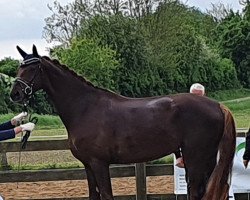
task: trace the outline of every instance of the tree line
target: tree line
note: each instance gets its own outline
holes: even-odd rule
[[[243,8],[242,12],[232,10],[222,4],[213,6],[213,10],[202,12],[194,7],[190,7],[177,0],[91,0],[76,0],[73,2],[63,6],[56,0],[49,8],[53,14],[45,19],[46,24],[44,28],[43,36],[49,42],[59,42],[59,44],[50,50],[51,56],[63,63],[98,86],[110,89],[125,96],[134,97],[141,97],[186,92],[192,83],[198,82],[204,85],[207,91],[213,91],[240,88],[250,88],[250,0],[242,1]],[[0,72],[9,76],[15,76],[15,72],[19,62],[7,57],[0,62]],[[35,111],[39,113],[54,113],[53,107],[47,105],[46,97],[40,92],[36,97]],[[5,96],[10,88],[5,85],[6,80],[1,82],[1,86],[6,94],[1,96],[0,105],[0,112],[13,111],[18,108],[10,103]]]

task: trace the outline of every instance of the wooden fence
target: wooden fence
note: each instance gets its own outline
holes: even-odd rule
[[[116,196],[115,199],[118,200],[162,200],[182,200],[187,199],[185,195],[166,194],[150,195],[146,195],[146,176],[158,176],[173,175],[173,165],[162,164],[146,165],[143,163],[132,165],[111,165],[110,172],[111,178],[128,177],[136,177],[136,195]],[[27,182],[48,181],[77,180],[81,180],[86,179],[86,173],[84,169],[79,168],[77,169],[61,169],[39,170],[34,170],[16,171],[6,170],[0,171],[0,183]],[[25,150],[23,151],[37,151],[60,150],[68,150],[68,144],[67,139],[52,139],[54,140],[34,141],[29,141]],[[0,145],[1,153],[5,166],[7,161],[6,154],[8,152],[20,152],[20,142],[2,142]],[[249,192],[244,194],[235,194],[236,200],[249,200]],[[245,132],[238,130],[238,136],[245,136]],[[89,199],[84,197],[78,198],[71,198],[72,200]],[[66,199],[68,198],[52,198],[46,200],[53,200]]]

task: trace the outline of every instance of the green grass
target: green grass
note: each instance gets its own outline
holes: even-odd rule
[[[65,128],[55,129],[51,129],[47,128],[49,129],[42,129],[38,130],[40,129],[36,130],[36,128],[32,133],[33,136],[56,136],[63,135],[67,135],[67,132]]]
[[[248,128],[250,125],[250,89],[235,89],[233,90],[228,90],[213,92],[208,94],[209,97],[221,102],[223,104],[227,106],[232,112],[236,123],[236,127],[239,128]]]
[[[53,169],[67,169],[76,168],[80,168],[84,167],[83,165],[78,162],[75,162],[71,163],[60,163],[44,164],[38,164],[34,165],[30,164],[20,165],[18,168],[18,165],[10,165],[9,168],[11,170],[17,171],[18,170],[36,170]]]
[[[155,164],[172,164],[173,162],[173,155],[171,155],[173,154],[169,155],[159,159],[151,161],[148,163]]]
[[[239,128],[248,128],[250,125],[250,99],[242,101],[227,102],[223,103],[225,105],[232,111],[234,118],[236,122],[236,127]]]
[[[38,117],[38,129],[60,129],[64,128],[64,126],[60,118],[58,117],[60,116],[44,115],[35,115],[34,113],[34,116]]]
[[[35,114],[31,116],[33,117],[37,117],[38,118],[38,122],[36,128],[37,129],[41,130],[44,129],[63,129],[64,127],[64,126],[59,116],[45,115],[39,115]],[[13,116],[14,118],[15,114],[11,113],[7,114],[1,114],[0,117],[0,122],[4,122],[10,120]]]
[[[214,99],[218,101],[224,101],[236,99],[240,98],[249,97],[250,97],[250,89],[246,89],[242,88],[244,89],[237,89],[227,90],[212,92],[208,93],[207,96]]]

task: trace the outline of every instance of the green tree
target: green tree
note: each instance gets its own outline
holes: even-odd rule
[[[195,13],[200,16],[200,13],[189,9],[184,5],[176,1],[174,2],[168,2],[160,6],[155,13],[147,17],[144,21],[144,28],[145,32],[144,34],[147,39],[148,46],[150,54],[150,61],[151,65],[157,68],[161,79],[165,85],[165,88],[169,88],[171,92],[179,92],[186,91],[193,81],[194,80],[201,80],[198,78],[198,74],[193,71],[199,72],[197,69],[200,65],[200,55],[202,48],[201,41],[193,25],[193,20]]]
[[[202,68],[200,68],[201,72],[200,70],[201,79],[208,90],[213,91],[229,89],[238,88],[240,84],[237,78],[237,74],[236,72],[235,65],[232,60],[226,58],[222,58],[219,54],[210,49],[206,49],[204,48],[202,52]]]
[[[77,0],[64,6],[61,5],[59,1],[55,0],[52,6],[47,6],[52,13],[53,14],[45,19],[45,25],[43,33],[43,37],[49,42],[55,41],[60,43],[69,45],[70,41],[76,36],[78,36],[78,31],[84,22],[98,15],[104,16],[117,15],[121,14],[124,16],[135,18],[141,18],[151,12],[152,12],[154,7],[158,7],[156,6],[165,0],[116,0],[118,1],[110,0],[91,0],[93,1],[85,0]]]
[[[228,59],[224,59],[217,53],[218,51],[211,41],[213,30],[216,26],[216,24],[211,17],[196,10],[188,7],[176,1],[177,2],[169,2],[161,5],[154,14],[146,19],[145,24],[146,35],[151,54],[150,59],[153,65],[157,67],[161,78],[168,88],[172,88],[172,92],[181,92],[186,91],[193,82],[199,82],[204,84],[208,90],[214,90],[220,88],[227,88],[238,87],[238,82],[235,73],[235,65]],[[225,67],[227,63],[229,67]],[[231,79],[225,78],[227,77],[231,77]]]
[[[17,69],[20,64],[19,61],[11,58],[4,58],[4,59],[0,61],[0,113],[2,114],[10,112],[18,112],[22,111],[22,105],[16,104],[11,101],[10,100],[10,94],[11,88],[14,82],[14,78],[12,78],[16,76]],[[44,93],[40,92],[35,94],[33,99],[31,101],[32,107],[31,105],[32,111],[33,112],[35,112],[39,114],[53,114],[55,113],[54,109],[52,105],[46,101],[46,96]]]
[[[81,33],[81,37],[88,38],[98,41],[98,44],[103,47],[108,46],[112,49],[117,52],[116,57],[120,64],[116,71],[116,79],[120,93],[126,96],[134,97],[143,96],[150,96],[157,93],[156,87],[160,82],[158,73],[156,69],[151,69],[148,60],[147,55],[147,51],[145,39],[142,34],[140,25],[136,19],[125,17],[122,15],[113,15],[108,17],[98,16],[92,19],[82,26]]]
[[[93,82],[102,86],[110,88],[110,83],[104,84],[103,79],[96,75],[96,73],[105,74],[105,72],[99,70],[100,64],[94,58],[93,65],[87,62],[85,66],[92,65],[92,69],[83,67],[81,70],[77,61],[83,61],[82,55],[86,55],[86,59],[93,57],[85,52],[90,41],[95,41],[93,49],[112,49],[114,53],[114,59],[118,62],[116,67],[112,69],[109,77],[115,84],[111,87],[116,89],[123,95],[135,97],[163,94],[186,91],[193,82],[199,82],[208,84],[208,88],[212,90],[220,88],[226,88],[237,87],[237,77],[235,80],[235,63],[231,63],[231,57],[222,56],[218,54],[222,47],[218,42],[214,42],[215,38],[220,37],[219,32],[224,34],[224,28],[214,30],[218,23],[211,15],[205,14],[194,8],[190,8],[177,0],[160,0],[156,1],[146,0],[140,0],[102,1],[98,0],[90,1],[85,1],[77,0],[72,4],[66,5],[69,7],[62,7],[58,2],[54,4],[56,7],[50,9],[54,12],[52,17],[47,19],[45,31],[49,34],[47,38],[52,41],[57,40],[64,44],[67,43],[69,49],[59,49],[57,52],[58,57],[68,65],[73,67],[80,73],[87,77]],[[83,46],[82,41],[85,41]]]
[[[17,110],[19,106],[11,102],[9,96],[11,87],[14,81],[14,77],[16,76],[17,67],[19,66],[19,61],[11,58],[5,58],[1,60],[0,61],[0,113],[4,114],[5,113],[11,112]]]
[[[17,69],[19,65],[20,64],[18,60],[10,58],[5,58],[1,60],[0,61],[0,73],[2,73],[12,77],[15,77]]]
[[[9,110],[8,105],[9,103],[10,105],[10,101],[8,97],[9,95],[11,83],[13,82],[10,77],[6,75],[1,73],[0,76],[0,113],[3,114],[8,113]]]
[[[73,69],[79,74],[85,77],[90,80],[94,84],[104,88],[108,88],[113,90],[117,90],[117,85],[115,81],[114,74],[114,70],[118,67],[118,62],[115,58],[115,51],[113,51],[107,47],[99,47],[94,40],[81,39],[79,40],[73,40],[69,48],[59,48],[54,52],[61,62]]]
[[[237,74],[239,80],[244,87],[250,87],[250,55],[250,21],[246,15],[241,16],[239,13],[235,13],[232,11],[219,25],[217,29],[218,30],[217,34],[221,36],[218,39],[218,45],[220,49],[222,56],[230,59],[234,62],[236,66]],[[245,13],[249,12],[246,8]]]

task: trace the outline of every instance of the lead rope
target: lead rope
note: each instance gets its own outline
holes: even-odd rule
[[[30,131],[26,131],[25,135],[24,136],[22,131],[21,136],[20,147],[19,151],[18,166],[17,172],[19,173],[20,171],[21,161],[21,157],[22,149],[23,151],[26,147],[28,140],[29,136],[30,138],[30,134],[31,132]],[[33,123],[36,124],[38,120],[38,118],[36,117],[30,117],[33,115],[31,114],[30,113],[28,121]],[[27,112],[28,114],[27,104],[24,104],[23,111],[23,112]],[[18,183],[20,182],[17,182],[17,189],[18,187]],[[23,121],[20,123],[23,124]]]
[[[20,146],[18,160],[18,166],[17,173],[19,174],[21,162],[21,144]],[[21,139],[22,141],[23,134],[22,132],[21,135]],[[17,188],[18,190],[18,184],[19,182],[16,183]],[[21,141],[20,140],[20,142],[21,142]]]
[[[18,167],[17,172],[19,175],[21,163],[22,147],[23,136],[23,132],[21,132],[20,148],[19,150],[18,163]],[[23,109],[23,111],[28,113],[27,106],[27,104],[24,104]],[[18,190],[18,184],[19,182],[16,183],[17,188]],[[21,124],[23,124],[23,120],[22,119]]]

